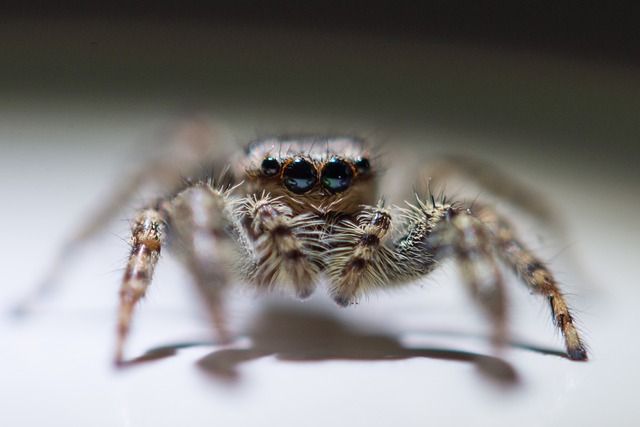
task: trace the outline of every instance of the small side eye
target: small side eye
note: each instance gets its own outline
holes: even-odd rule
[[[277,159],[273,157],[266,157],[261,164],[261,173],[265,176],[271,177],[277,175],[280,171],[280,165]]]
[[[353,171],[350,165],[345,161],[338,158],[334,158],[325,163],[321,171],[322,181],[325,188],[332,193],[338,193],[347,190],[351,184],[353,176]]]
[[[359,175],[367,175],[370,170],[370,163],[368,159],[366,158],[359,158],[354,164],[356,171]]]
[[[283,182],[286,188],[296,194],[301,194],[306,192],[312,188],[317,182],[317,171],[311,162],[303,158],[297,158],[285,166],[283,173]]]

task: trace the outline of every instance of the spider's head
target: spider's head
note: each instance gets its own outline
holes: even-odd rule
[[[252,142],[247,148],[244,174],[247,193],[260,195],[264,192],[281,199],[290,205],[295,212],[306,212],[310,211],[352,213],[360,209],[361,204],[374,204],[376,196],[376,171],[370,148],[363,140],[345,136],[312,136],[267,138]]]

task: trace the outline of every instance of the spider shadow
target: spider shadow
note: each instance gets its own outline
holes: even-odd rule
[[[296,362],[308,362],[334,360],[375,361],[404,360],[418,357],[436,360],[454,361],[472,364],[482,377],[503,386],[517,386],[520,382],[519,375],[509,363],[499,357],[442,348],[406,348],[395,338],[388,335],[364,333],[351,328],[339,320],[324,313],[294,310],[289,308],[273,307],[263,312],[256,320],[247,334],[252,344],[247,348],[240,348],[236,346],[226,346],[215,351],[199,360],[198,365],[203,371],[218,379],[233,383],[240,379],[238,368],[240,364],[268,356],[275,356],[280,360]],[[141,356],[125,362],[122,367],[130,366],[175,355],[181,349],[197,346],[211,346],[213,342],[189,342],[153,348]],[[564,356],[562,353],[520,344],[513,345],[541,353]]]

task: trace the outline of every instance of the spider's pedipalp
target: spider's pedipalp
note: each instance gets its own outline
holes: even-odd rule
[[[280,200],[264,195],[260,198],[249,198],[246,204],[246,213],[258,266],[248,279],[254,283],[260,288],[264,287],[268,289],[292,287],[297,297],[301,299],[307,299],[313,292],[317,284],[319,269],[315,256],[322,247],[320,230],[322,222],[312,215],[294,215],[291,208]]]
[[[382,202],[376,207],[365,207],[358,218],[358,226],[350,222],[337,225],[332,240],[333,248],[330,252],[327,275],[330,281],[329,292],[332,298],[341,306],[347,306],[356,300],[360,295],[378,287],[383,283],[388,283],[390,278],[398,274],[390,272],[399,266],[401,257],[397,256],[384,245],[385,241],[388,237],[392,227],[392,219],[389,211],[382,207]]]

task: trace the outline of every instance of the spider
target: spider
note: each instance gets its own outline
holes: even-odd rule
[[[149,287],[162,250],[169,245],[179,255],[202,295],[221,342],[231,339],[224,323],[223,298],[228,286],[238,282],[263,291],[285,290],[303,301],[314,292],[319,282],[324,282],[331,298],[341,307],[349,306],[368,293],[405,285],[429,275],[446,258],[454,258],[473,298],[492,322],[492,342],[498,347],[505,344],[507,333],[506,298],[499,262],[508,266],[531,291],[547,299],[553,322],[563,336],[568,358],[575,360],[587,360],[587,352],[564,296],[549,269],[518,238],[509,222],[490,206],[451,201],[443,196],[418,196],[404,207],[388,206],[376,193],[381,174],[380,160],[366,140],[350,136],[299,135],[263,138],[250,143],[242,155],[231,163],[219,179],[186,180],[182,188],[156,200],[138,211],[133,222],[129,254],[120,291],[115,363],[123,364],[125,343],[130,330],[134,309]]]

